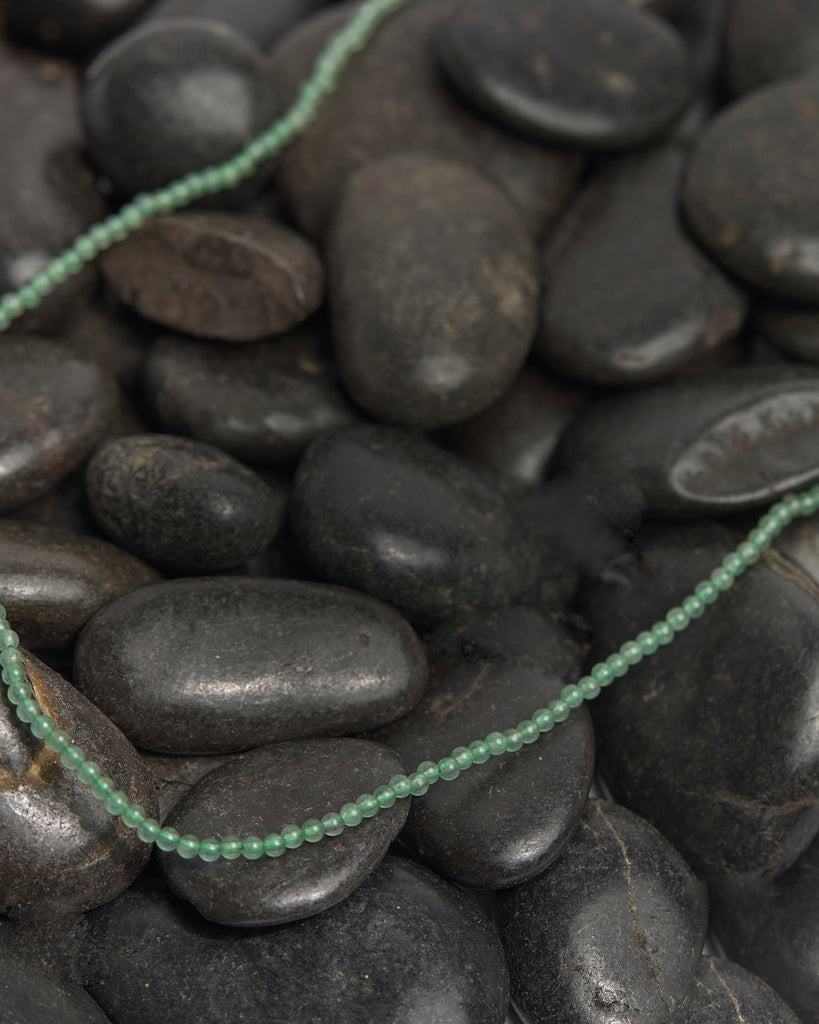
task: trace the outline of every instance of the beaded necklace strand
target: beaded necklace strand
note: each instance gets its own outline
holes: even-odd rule
[[[796,517],[813,515],[819,508],[819,484],[776,502],[731,554],[661,619],[594,666],[577,683],[563,687],[561,696],[514,726],[460,746],[438,761],[423,761],[410,775],[394,775],[388,782],[344,805],[341,809],[261,837],[199,838],[162,825],[129,799],[41,708],[26,680],[18,639],[0,604],[0,675],[17,715],[104,804],[106,810],[136,832],[140,840],[190,860],[197,857],[204,861],[271,858],[357,825],[403,798],[423,796],[435,782],[455,780],[463,770],[531,744],[568,718],[574,708],[591,699],[636,664],[670,643],[736,582]],[[381,22],[410,0],[366,0],[341,31],[327,44],[289,111],[227,162],[189,173],[162,189],[140,194],[86,232],[23,287],[0,298],[0,332],[102,252],[151,219],[184,208],[197,199],[236,186],[310,125],[323,98],[331,92],[352,55],[365,46]]]

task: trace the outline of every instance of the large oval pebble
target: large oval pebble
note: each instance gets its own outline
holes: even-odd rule
[[[236,342],[253,341],[288,330],[311,315],[322,300],[324,279],[322,265],[312,244],[290,228],[258,216],[207,212],[189,212],[155,219],[104,254],[100,263],[107,279],[119,297],[149,320],[192,335]]]
[[[360,417],[339,386],[324,332],[317,326],[305,326],[277,339],[237,347],[193,341],[182,337],[161,337],[150,351],[145,370],[145,392],[162,425],[168,430],[189,435],[219,447],[238,458],[257,464],[289,463],[298,458],[313,438],[323,431],[355,422]]]
[[[687,993],[692,982],[705,938],[707,909],[706,892],[676,850],[653,827],[621,806],[591,799],[576,832],[558,861],[538,878],[500,896],[499,928],[510,966],[512,999],[531,1024],[666,1024]]]
[[[730,272],[765,291],[806,301],[819,301],[819,208],[813,201],[814,169],[819,159],[819,74],[784,81],[756,91],[728,107],[710,123],[695,146],[685,181],[684,202],[689,223],[700,240]]]
[[[441,874],[461,884],[489,890],[514,885],[538,874],[558,856],[578,822],[591,782],[595,743],[587,709],[581,708],[550,734],[514,753],[472,766],[455,780],[437,782],[424,798],[414,803],[402,839]],[[556,617],[548,619],[533,609],[518,607],[502,613],[482,613],[447,623],[429,637],[430,684],[421,701],[409,714],[375,735],[397,751],[411,770],[422,761],[448,756],[454,748],[516,724],[560,695],[562,688],[579,678],[584,646]]]
[[[4,369],[0,386],[0,513],[16,508],[47,492],[81,462],[102,438],[114,414],[116,391],[112,380],[104,375],[95,364],[79,359],[46,339],[14,334],[0,337],[0,360]]]
[[[750,1020],[756,1024],[801,1024],[793,1011],[766,983],[737,964],[714,957],[703,957],[698,966],[694,984],[674,1019],[675,1024],[746,1024]]]
[[[280,504],[274,493],[258,475],[219,449],[205,443],[170,435],[141,434],[108,441],[98,449],[86,468],[86,484],[93,515],[107,535],[124,548],[162,568],[191,572],[215,572],[231,567],[270,544],[279,526]]]
[[[328,254],[336,356],[342,381],[355,402],[377,419],[430,429],[457,422],[480,411],[501,395],[521,369],[534,336],[537,314],[538,278],[535,246],[517,208],[501,189],[471,167],[419,154],[406,154],[369,165],[352,176],[334,222]]]
[[[495,930],[470,898],[429,871],[400,858],[387,858],[347,900],[318,916],[283,927],[245,931],[212,925],[158,887],[139,885],[88,918],[93,942],[87,959],[86,982],[92,996],[120,1024],[202,1024],[203,1020],[241,1020],[249,1024],[266,1024],[275,1018],[293,1024],[359,1024],[367,1019],[414,1024],[503,1024],[507,1008],[508,974]]]
[[[690,242],[677,213],[679,184],[685,158],[681,149],[668,147],[620,161],[589,184],[547,247],[541,325],[536,350],[550,366],[585,382],[610,386],[638,384],[659,380],[713,350],[737,333],[744,318],[746,302],[741,292]]]
[[[394,775],[406,769],[393,750],[365,740],[329,738],[265,746],[232,759],[199,781],[169,815],[166,823],[182,834],[223,838],[230,835],[262,837],[308,819],[318,819],[386,783]],[[174,853],[160,854],[163,869],[174,891],[190,901],[205,918],[225,925],[256,926],[280,924],[316,915],[349,895],[381,861],[406,820],[410,800],[404,800],[336,836],[303,845],[273,861],[263,855],[258,861],[185,861]]]
[[[666,516],[723,513],[764,505],[819,478],[819,373],[808,368],[761,366],[700,375],[601,400],[580,415],[564,431],[555,458],[556,468],[594,481],[625,480],[636,484],[642,491],[650,514]]]
[[[75,681],[140,747],[170,753],[211,753],[235,751],[276,741],[358,731],[385,723],[407,712],[418,700],[426,681],[426,663],[419,640],[404,619],[391,608],[365,595],[327,585],[299,581],[228,577],[160,582],[134,592],[106,606],[91,619],[79,637],[75,661]]]
[[[445,69],[467,97],[501,122],[550,142],[608,148],[636,145],[661,134],[681,110],[688,96],[690,84],[684,41],[663,21],[617,0],[513,0],[467,0],[458,5],[442,27],[438,40]]]
[[[769,553],[666,649],[630,669],[627,683],[612,686],[592,707],[602,771],[619,799],[662,830],[701,873],[713,878],[729,871],[770,876],[791,866],[819,829],[819,743],[810,716],[819,705],[819,588],[794,564],[775,551]],[[593,659],[603,656],[661,617],[715,569],[740,540],[733,532],[711,524],[644,531],[640,543],[582,591],[579,607],[594,632]]]
[[[452,6],[451,0],[414,0],[406,8],[393,14],[345,71],[331,96],[326,97],[313,123],[283,151],[277,162],[276,180],[299,225],[310,235],[321,234],[329,223],[349,175],[361,166],[388,156],[411,151],[473,164],[504,187],[520,204],[536,232],[550,222],[571,193],[582,164],[576,154],[540,147],[473,114],[444,83],[435,57],[434,34]],[[273,55],[273,77],[285,103],[293,100],[326,42],[354,12],[355,4],[346,3],[305,21],[283,39]]]
[[[33,737],[28,726],[18,721],[12,705],[0,703],[0,911],[18,913],[24,907],[88,909],[105,903],[131,883],[147,861],[150,851],[120,819],[111,816],[104,806],[43,742]],[[156,816],[156,803],[152,781],[138,755],[123,735],[99,710],[56,673],[29,654],[24,654],[25,675],[40,706],[102,770],[130,800],[144,806],[149,816]]]
[[[24,646],[40,649],[58,648],[69,644],[92,614],[108,602],[138,587],[158,580],[158,574],[146,564],[105,541],[30,522],[0,519],[0,592],[8,615]]]
[[[109,1019],[80,986],[67,980],[59,980],[42,970],[37,961],[12,948],[2,948],[0,952],[0,1020],[5,1024],[107,1024]]]
[[[812,0],[736,0],[731,7],[726,39],[727,49],[726,58],[728,83],[735,93],[745,93],[782,78],[791,77],[819,68],[819,6]]]
[[[538,550],[533,534],[499,478],[409,434],[382,427],[361,426],[334,431],[315,440],[299,464],[291,506],[292,527],[304,551],[326,579],[361,589],[399,606],[414,620],[430,623],[464,607],[507,604],[534,588],[539,575]]]

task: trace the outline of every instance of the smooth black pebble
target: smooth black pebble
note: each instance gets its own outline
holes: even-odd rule
[[[365,595],[324,584],[243,577],[167,581],[140,589],[106,606],[91,619],[79,637],[75,660],[75,683],[111,716],[140,748],[178,754],[231,752],[281,740],[341,734],[376,727],[406,713],[418,700],[426,682],[426,662],[422,646],[410,626],[394,609]]]
[[[624,808],[601,800],[589,800],[579,826],[558,861],[539,877],[499,896],[498,925],[510,966],[512,999],[528,1024],[667,1024],[692,984],[705,937],[707,910],[706,892],[677,851],[651,825]]]
[[[256,835],[261,838],[290,824],[301,824],[308,819],[317,819],[385,783],[407,769],[392,750],[367,740],[327,738],[262,747],[232,759],[200,780],[172,811],[165,823],[181,833],[215,837]],[[353,892],[387,854],[389,846],[406,821],[410,800],[405,798],[339,835],[303,845],[272,861],[264,855],[257,861],[185,861],[174,853],[159,854],[163,869],[174,892],[191,902],[206,919],[222,924],[238,926],[277,925],[306,918],[332,907]]]
[[[37,962],[13,949],[0,948],[0,1022],[6,1024],[108,1024],[109,1020],[101,1009],[79,985],[66,980],[59,980],[44,971]]]
[[[437,871],[456,883],[492,890],[519,884],[544,870],[560,853],[577,824],[590,788],[594,760],[594,737],[587,709],[576,709],[567,722],[518,751],[471,767],[455,780],[439,780],[422,799],[414,802],[401,839]],[[569,627],[530,608],[518,607],[502,612],[481,613],[452,620],[427,637],[431,681],[419,704],[406,716],[374,735],[398,752],[410,770],[426,759],[438,760],[469,741],[518,724],[537,708],[560,696],[562,688],[579,678],[585,646]]]
[[[351,177],[331,231],[328,259],[336,361],[343,384],[356,403],[378,420],[431,429],[457,422],[477,413],[501,396],[520,370],[530,349],[537,321],[538,273],[535,245],[516,205],[499,187],[472,167],[420,154],[405,154],[368,165]]]
[[[674,1018],[674,1024],[745,1024],[749,1020],[755,1024],[801,1024],[794,1012],[766,983],[737,964],[715,957],[703,957],[698,966],[693,986]]]
[[[678,215],[678,193],[685,157],[681,147],[667,147],[621,160],[590,182],[546,247],[541,325],[535,349],[548,365],[581,381],[605,386],[634,385],[660,380],[722,345],[738,332],[745,316],[746,298],[689,239]]]
[[[28,726],[18,721],[13,706],[4,701],[0,707],[0,912],[15,915],[38,908],[86,910],[108,902],[129,885],[145,865],[151,850],[119,819],[111,816],[104,806],[44,742],[33,737]],[[27,652],[23,662],[33,695],[43,709],[102,770],[131,801],[143,806],[151,818],[158,809],[151,778],[133,747],[111,721],[69,683]]]
[[[272,1017],[293,1024],[359,1024],[366,1019],[400,1024],[503,1024],[507,1008],[508,972],[494,928],[470,898],[423,867],[389,856],[351,896],[335,907],[307,920],[271,929],[237,930],[211,924],[157,886],[139,885],[89,917],[92,940],[86,967],[86,984],[92,996],[120,1024],[200,1024],[204,1020],[240,1020],[249,1024],[266,1024]]]
[[[288,227],[258,216],[198,211],[155,219],[101,256],[102,270],[117,296],[143,316],[166,327],[196,336],[235,342],[253,341],[284,332],[303,321],[318,308],[324,293],[324,271],[313,244]]]
[[[726,37],[726,79],[734,93],[741,94],[757,89],[779,79],[793,77],[819,68],[819,8],[814,0],[735,0],[731,8]]]
[[[114,542],[160,568],[197,573],[222,571],[269,545],[279,526],[280,505],[272,491],[258,475],[226,453],[202,442],[171,435],[141,434],[106,442],[95,452],[86,469],[86,484],[92,511],[101,528]]]
[[[240,459],[259,465],[274,465],[294,462],[318,433],[355,422],[361,417],[340,388],[330,352],[327,332],[313,323],[275,339],[236,347],[199,342],[176,336],[162,336],[151,349],[145,366],[144,385],[145,395],[162,426],[172,432],[186,434],[215,445]]]
[[[611,149],[638,145],[662,135],[683,108],[691,88],[686,49],[680,35],[660,18],[633,8],[619,0],[546,0],[467,0],[459,4],[438,33],[439,52],[446,72],[471,101],[506,125],[552,143]]]

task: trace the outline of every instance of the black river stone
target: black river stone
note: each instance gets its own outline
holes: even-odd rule
[[[323,268],[313,244],[291,229],[258,216],[197,211],[155,219],[101,256],[101,267],[115,294],[145,317],[170,328],[198,336],[236,342],[253,341],[288,330],[311,315],[321,302],[324,284]]]
[[[15,49],[0,40],[0,132],[6,141],[0,166],[0,193],[8,198],[0,210],[0,295],[24,285],[105,212],[90,169],[83,162],[78,90],[75,70],[65,62]],[[86,298],[96,276],[90,267],[55,290],[36,311],[27,312],[17,323],[29,329],[56,328],[62,323],[67,310]]]
[[[42,970],[35,960],[24,956],[12,948],[2,948],[4,944],[0,940],[0,1021],[4,1024],[99,1024],[108,1024],[108,1019],[99,1007],[79,985],[66,981],[58,980]]]
[[[150,851],[120,819],[112,817],[75,774],[63,766],[59,758],[16,717],[13,707],[4,700],[0,706],[0,912],[18,916],[46,906],[53,914],[58,908],[87,909],[106,903],[130,884],[147,861]],[[136,751],[112,722],[61,677],[31,655],[23,653],[27,679],[40,706],[116,784],[132,802],[140,803],[151,817],[157,808],[152,782]]]
[[[470,100],[502,123],[548,142],[610,149],[641,144],[662,134],[681,111],[689,95],[690,81],[685,45],[677,32],[662,20],[628,6],[620,0],[541,0],[466,0],[455,7],[438,33],[439,51],[446,71]]]
[[[262,747],[232,759],[200,780],[169,815],[166,823],[182,834],[223,838],[230,835],[263,837],[289,824],[300,824],[308,818],[318,819],[384,784],[407,767],[387,748],[363,739],[328,738]],[[406,821],[410,800],[404,799],[335,837],[327,837],[314,844],[307,843],[272,861],[266,857],[238,863],[222,860],[210,863],[183,859],[174,853],[159,854],[162,867],[174,892],[191,902],[206,919],[225,925],[254,926],[281,924],[309,917],[335,905],[354,891],[386,855],[389,846]]]
[[[169,22],[153,22],[135,27],[107,46],[87,68],[82,103],[86,145],[93,162],[110,180],[118,192],[127,195],[158,188],[187,173],[226,160],[271,122],[280,108],[271,83],[268,64],[261,52],[246,38],[224,25],[193,18]]]
[[[408,433],[384,427],[364,426],[341,429],[324,435],[314,441],[299,464],[291,504],[291,522],[297,541],[324,579],[358,588],[397,605],[414,621],[429,623],[446,617],[460,608],[505,605],[533,590],[540,576],[539,555],[531,529],[500,478]]]
[[[424,651],[412,629],[395,610],[368,596],[328,585],[289,580],[225,577],[162,582],[143,588],[107,605],[90,620],[79,637],[75,660],[75,683],[116,721],[138,746],[165,753],[223,753],[278,741],[346,733],[382,725],[407,712],[418,701],[427,679]]]
[[[791,561],[773,549],[679,637],[668,652],[662,651],[632,668],[625,684],[612,686],[592,706],[601,770],[616,798],[655,824],[702,874],[712,879],[730,871],[753,876],[771,876],[791,866],[819,830],[819,749],[806,716],[819,702],[819,587]],[[581,592],[579,607],[595,634],[591,657],[595,661],[656,621],[715,568],[741,537],[713,523],[643,531],[637,546]]]
[[[745,315],[745,297],[689,239],[677,214],[678,194],[684,159],[682,148],[668,147],[621,160],[590,182],[549,243],[545,255],[545,280],[541,325],[536,350],[551,367],[586,382],[609,386],[638,384],[661,380],[698,357],[711,352],[738,332]]]
[[[143,751],[141,755],[146,766],[152,775],[159,803],[159,819],[163,824],[169,813],[200,779],[214,769],[241,755],[237,754],[224,754],[179,756],[147,753]]]
[[[454,781],[439,780],[422,800],[415,801],[401,839],[443,876],[470,887],[493,889],[515,885],[542,872],[560,853],[577,824],[587,796],[593,771],[594,739],[588,710],[580,708],[549,734],[515,752],[471,767]],[[411,770],[426,759],[436,760],[492,731],[513,727],[559,695],[563,687],[579,679],[585,647],[567,626],[530,608],[518,607],[502,612],[483,613],[450,621],[427,639],[431,683],[418,705],[405,717],[375,735],[398,753]]]
[[[702,243],[731,273],[767,292],[809,302],[819,301],[819,261],[815,258],[819,240],[819,206],[813,202],[815,168],[819,159],[819,74],[780,82],[755,91],[728,107],[709,124],[694,148],[684,187],[684,205],[691,226]]]
[[[243,34],[257,46],[265,48],[271,44],[284,32],[329,2],[329,0],[276,0],[272,4],[266,0],[160,0],[151,6],[146,15],[146,20],[187,17],[205,18],[222,23]]]
[[[503,393],[520,370],[531,346],[537,321],[538,273],[535,245],[517,207],[497,185],[470,166],[421,154],[404,154],[371,164],[351,176],[333,225],[328,260],[336,358],[341,379],[354,401],[377,419],[430,429],[458,422],[482,410]]]
[[[368,1019],[412,1024],[503,1024],[508,1004],[508,972],[494,928],[470,898],[429,871],[400,858],[388,857],[347,900],[316,917],[276,928],[248,930],[230,929],[211,924],[155,885],[140,884],[89,917],[92,942],[87,960],[86,981],[90,993],[119,1024],[201,1024],[205,1020],[234,1020],[249,1024],[268,1024],[272,1018],[294,1024],[360,1024]]]
[[[819,885],[819,838],[818,836],[797,863],[777,879],[764,881],[750,881],[732,878],[710,888],[713,932],[728,955],[770,984],[798,1015],[803,1024],[819,1024]]]
[[[160,337],[152,348],[145,367],[144,382],[146,396],[163,428],[214,444],[238,458],[256,464],[274,465],[296,461],[313,438],[324,431],[358,421],[359,415],[339,387],[325,330],[312,323],[276,339],[240,346],[210,344],[173,336]]]
[[[452,0],[416,0],[390,17],[345,71],[331,96],[326,97],[312,125],[288,146],[277,160],[276,180],[298,224],[311,235],[321,234],[329,223],[349,175],[364,164],[398,153],[415,151],[472,164],[505,187],[520,204],[533,231],[542,230],[564,206],[581,169],[580,159],[574,154],[537,145],[493,125],[471,112],[444,83],[434,53],[434,36],[441,21],[452,7]],[[342,27],[356,6],[344,3],[305,21],[283,39],[273,56],[273,78],[284,102],[291,102],[330,35]]]
[[[499,897],[498,925],[510,965],[512,1000],[531,1024],[667,1024],[691,986],[704,941],[707,912],[706,893],[677,851],[650,825],[623,807],[600,800],[590,800],[575,834],[556,863],[541,876]]]
[[[149,566],[111,544],[95,538],[80,536],[70,531],[12,519],[0,519],[0,592],[8,615],[24,646],[37,649],[60,648],[70,643],[85,623],[100,607],[135,588],[155,581],[160,577]]]
[[[10,334],[0,336],[0,361],[4,369],[0,385],[0,513],[14,509],[44,494],[82,462],[103,437],[114,413],[116,398],[115,384],[96,365],[64,351],[55,343],[33,336]]]
[[[96,450],[86,469],[86,483],[92,511],[101,528],[116,543],[158,567],[189,572],[214,572],[229,568],[270,543],[279,527],[280,505],[272,491],[257,474],[217,448],[199,441],[172,435],[142,434],[109,441]]]
[[[763,981],[735,963],[714,957],[702,957],[698,966],[694,984],[673,1020],[675,1024],[746,1024],[751,1021],[755,1024],[808,1024],[807,1020],[800,1022],[787,1004]]]
[[[779,302],[761,303],[754,312],[753,325],[756,332],[772,345],[785,354],[798,360],[813,363],[819,363],[819,310],[814,306],[803,306],[795,303]]]
[[[814,0],[734,0],[727,31],[726,76],[729,85],[736,94],[745,93],[782,78],[789,78],[819,68],[819,7]]]
[[[704,374],[601,400],[577,416],[563,433],[555,458],[555,469],[597,481],[631,481],[642,490],[649,513],[660,516],[726,513],[768,504],[783,494],[814,482],[819,476],[819,373],[812,368],[765,365]]]
[[[0,14],[6,13],[11,31],[30,42],[51,49],[61,50],[83,54],[93,50],[121,32],[150,4],[152,0],[0,0]]]

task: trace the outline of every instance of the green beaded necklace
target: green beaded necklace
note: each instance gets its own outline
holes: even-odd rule
[[[409,775],[394,775],[388,783],[344,805],[341,809],[261,837],[200,838],[163,827],[123,793],[41,709],[26,678],[16,636],[0,604],[0,675],[17,715],[104,804],[108,812],[136,831],[140,840],[188,859],[197,857],[204,861],[280,857],[284,852],[352,828],[403,798],[423,795],[435,782],[455,780],[462,771],[530,744],[568,718],[571,712],[642,660],[667,645],[753,565],[794,517],[813,515],[819,508],[819,484],[800,493],[788,496],[774,504],[740,545],[703,581],[660,620],[591,668],[577,683],[562,688],[561,696],[516,725],[458,747],[438,762],[424,761]],[[341,31],[327,45],[289,111],[227,162],[190,173],[160,190],[139,194],[115,213],[79,236],[72,245],[23,287],[0,298],[0,332],[94,258],[151,219],[185,207],[197,199],[236,186],[304,130],[313,119],[323,98],[330,92],[352,55],[366,45],[380,23],[410,0],[366,0]]]

